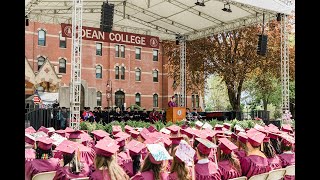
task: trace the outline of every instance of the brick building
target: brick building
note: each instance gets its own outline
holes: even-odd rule
[[[180,86],[175,92],[172,88],[173,80],[168,77],[164,65],[167,61],[163,54],[160,41],[160,48],[156,49],[131,45],[113,43],[89,40],[83,40],[81,49],[82,53],[82,60],[81,75],[82,79],[81,88],[81,106],[88,106],[92,108],[98,106],[104,107],[113,105],[120,106],[125,104],[126,107],[137,104],[150,111],[153,107],[164,108],[168,108],[167,103],[172,95],[179,96]],[[71,79],[71,49],[72,43],[71,38],[62,37],[61,32],[61,26],[58,24],[47,24],[35,22],[31,22],[25,28],[25,90],[26,98],[33,94],[34,90],[49,92],[59,92],[59,100],[60,106],[70,107],[70,91],[69,86]],[[201,108],[203,99],[201,94],[188,94],[187,99],[187,107],[194,107]],[[112,92],[109,101],[107,101],[107,84],[110,85]]]

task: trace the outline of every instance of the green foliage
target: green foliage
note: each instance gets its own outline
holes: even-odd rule
[[[137,107],[138,111],[142,111],[144,109],[142,107],[137,105],[138,104],[133,104],[131,105],[130,106],[131,110],[134,110],[135,107],[136,109]]]

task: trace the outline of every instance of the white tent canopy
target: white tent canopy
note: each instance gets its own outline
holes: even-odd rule
[[[199,6],[195,5],[196,0],[109,0],[108,2],[115,5],[113,23],[113,30],[127,32],[157,36],[162,40],[174,40],[177,33],[184,35],[190,40],[207,36],[212,34],[239,28],[239,27],[251,25],[255,23],[262,23],[263,12],[264,13],[266,22],[271,19],[275,19],[277,13],[291,14],[294,10],[294,1],[282,0],[229,0],[231,12],[221,11],[227,1],[221,0],[204,0],[206,6]],[[72,10],[73,0],[25,0],[26,13],[31,21],[60,24],[61,23],[72,23]],[[83,0],[83,26],[96,27],[100,26],[101,7],[104,0]]]

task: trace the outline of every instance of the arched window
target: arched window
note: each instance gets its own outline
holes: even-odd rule
[[[46,44],[46,32],[43,30],[39,30],[38,33],[38,45],[43,46],[47,45]]]
[[[158,82],[158,71],[157,70],[153,70],[153,82]]]
[[[102,106],[102,94],[99,90],[97,93],[97,106]]]
[[[192,108],[195,107],[195,95],[192,95],[192,101],[191,99],[192,103]]]
[[[60,59],[59,62],[59,73],[66,73],[66,60],[64,59]]]
[[[115,68],[115,79],[119,79],[119,67],[117,65]]]
[[[153,107],[158,107],[158,96],[159,95],[155,94],[153,96]]]
[[[141,81],[141,71],[138,67],[135,71],[135,80],[137,81]]]
[[[196,95],[196,107],[199,108],[199,95]]]
[[[115,94],[115,105],[118,107],[120,107],[120,110],[122,108],[125,102],[125,93],[122,91],[117,91]]]
[[[139,106],[141,106],[141,95],[138,93],[136,93],[135,96],[135,104]]]
[[[121,79],[124,80],[125,78],[125,67],[122,67],[121,70]]]
[[[102,77],[102,67],[99,65],[97,65],[96,68],[96,78],[97,78],[101,79]]]
[[[38,66],[38,70],[40,70],[41,66],[44,64],[45,58],[41,56],[38,58],[38,63],[37,61]]]

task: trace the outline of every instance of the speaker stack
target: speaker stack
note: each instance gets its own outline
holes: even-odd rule
[[[265,56],[267,52],[267,44],[268,36],[266,35],[258,35],[259,37],[258,41],[257,54],[260,55]]]
[[[114,8],[114,4],[110,4],[106,2],[103,2],[101,13],[100,27],[101,31],[106,32],[111,32],[112,30],[113,24]]]

